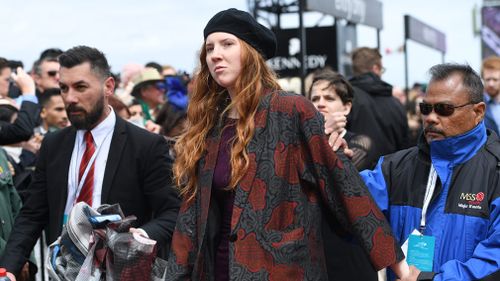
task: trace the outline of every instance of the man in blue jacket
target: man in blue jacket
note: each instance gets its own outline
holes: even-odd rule
[[[499,280],[500,252],[500,142],[497,136],[485,128],[484,122],[485,106],[483,99],[483,86],[477,73],[467,65],[451,64],[439,64],[430,69],[431,79],[423,102],[419,105],[423,119],[424,131],[417,146],[382,157],[373,171],[362,171],[362,176],[380,207],[384,211],[390,222],[396,237],[404,247],[408,249],[407,260],[421,269],[412,266],[412,274],[420,280]]]

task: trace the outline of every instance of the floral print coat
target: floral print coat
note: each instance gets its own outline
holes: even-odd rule
[[[247,149],[251,166],[236,188],[232,215],[229,254],[229,275],[231,280],[327,280],[324,251],[321,234],[322,212],[331,211],[346,231],[357,237],[369,256],[375,269],[380,269],[403,259],[403,255],[384,216],[373,200],[354,166],[342,152],[334,153],[328,143],[328,139],[324,132],[323,118],[309,101],[302,96],[283,92],[276,92],[265,95],[260,103],[255,119],[255,133]],[[198,162],[198,192],[194,201],[182,203],[173,237],[167,272],[167,280],[213,280],[213,252],[210,248],[209,227],[212,180],[217,160],[221,126],[215,126],[207,140],[206,153]]]

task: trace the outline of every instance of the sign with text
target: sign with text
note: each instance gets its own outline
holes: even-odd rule
[[[446,52],[446,37],[444,33],[420,21],[415,18],[408,15],[404,15],[405,29],[405,39],[410,39],[424,45],[440,51],[444,53]]]
[[[306,8],[312,11],[316,11],[331,15],[337,18],[347,19],[350,22],[362,24],[380,29],[383,29],[382,2],[375,0],[306,0]]]
[[[500,56],[500,5],[496,5],[498,6],[483,7],[481,11],[482,17],[481,37],[482,47],[482,57],[483,59],[490,56]]]
[[[328,65],[335,69],[337,64],[336,55],[336,31],[333,25],[328,27],[322,27],[306,28],[306,36],[307,40],[306,45],[306,68],[308,74],[317,69],[323,68]],[[301,46],[299,36],[299,29],[275,29],[274,32],[278,41],[277,55],[266,62],[281,77],[293,77],[300,76],[301,60]]]

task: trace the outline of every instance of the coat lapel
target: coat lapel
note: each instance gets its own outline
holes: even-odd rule
[[[218,124],[215,128],[210,131],[206,141],[207,149],[205,155],[200,160],[198,170],[199,168],[199,177],[198,179],[200,191],[197,200],[199,200],[199,206],[201,206],[199,216],[202,223],[198,224],[199,229],[197,230],[198,236],[198,245],[202,245],[205,233],[206,225],[207,225],[209,209],[210,205],[213,177],[217,160],[221,136],[222,124]],[[201,250],[204,247],[200,247]]]
[[[60,157],[55,163],[54,171],[60,179],[56,193],[54,196],[61,196],[59,200],[51,200],[51,202],[59,202],[58,210],[61,218],[63,217],[66,204],[68,196],[68,181],[69,169],[72,155],[76,138],[76,128],[72,127],[67,128],[67,132],[62,136],[60,144],[55,145],[58,146],[57,151],[61,151]],[[65,171],[67,172],[60,173],[57,171]]]
[[[204,248],[202,244],[206,230],[211,197],[211,193],[213,178],[219,150],[223,122],[219,122],[215,128],[211,130],[207,139],[207,152],[200,160],[198,169],[200,177],[198,179],[200,190],[197,205],[200,206],[199,211],[199,219],[200,223],[197,228],[199,251],[200,251]],[[260,104],[255,117],[255,133],[248,147],[249,155],[251,159],[249,170],[236,188],[235,201],[232,218],[231,229],[234,230],[241,214],[242,207],[248,199],[248,195],[256,174],[256,164],[259,160],[262,153],[258,153],[266,140],[264,132],[268,121],[268,113],[273,93],[266,93]],[[203,256],[199,252],[198,256]]]
[[[249,168],[237,187],[236,190],[231,222],[231,231],[233,234],[237,226],[240,218],[245,208],[248,208],[247,202],[250,193],[254,184],[254,182],[261,156],[263,155],[262,150],[265,147],[266,137],[265,133],[269,117],[269,113],[271,101],[274,95],[272,92],[267,92],[260,103],[254,118],[255,126],[255,132],[253,137],[247,147],[247,150],[250,162]]]
[[[101,202],[106,203],[108,199],[111,186],[119,164],[120,162],[121,156],[127,140],[126,124],[124,120],[117,116],[116,117],[116,122],[111,142],[105,170],[102,188]]]

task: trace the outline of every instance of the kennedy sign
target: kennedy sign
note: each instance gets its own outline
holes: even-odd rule
[[[336,57],[336,34],[335,27],[322,27],[306,28],[306,35],[307,39],[306,46],[307,48],[305,65],[307,73],[324,67],[328,65],[334,68],[337,64]],[[266,62],[281,77],[293,77],[300,76],[301,63],[300,52],[299,29],[279,29],[273,30],[276,35],[278,42],[278,47],[276,56]]]
[[[312,11],[316,11],[331,15],[337,18],[347,19],[349,22],[362,24],[381,29],[383,28],[382,9],[382,4],[380,1],[372,0],[306,0],[306,8]]]
[[[410,39],[427,46],[440,51],[444,53],[446,52],[446,37],[444,33],[416,19],[408,15],[404,15],[405,27],[405,38]]]

